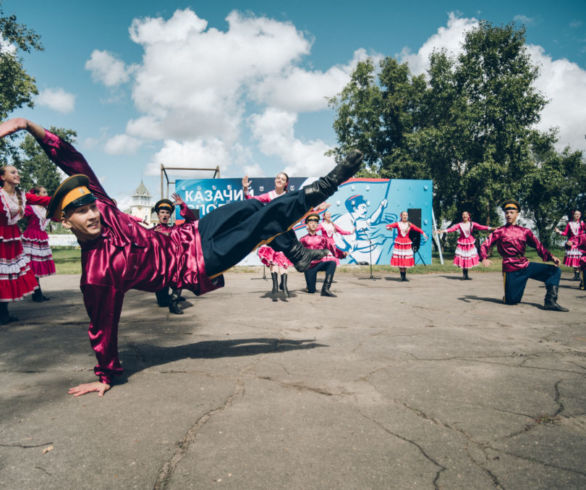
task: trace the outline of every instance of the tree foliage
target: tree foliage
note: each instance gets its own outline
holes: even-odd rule
[[[462,210],[469,210],[476,221],[496,223],[498,203],[510,197],[522,200],[531,208],[536,201],[535,195],[527,198],[531,183],[537,193],[538,182],[548,182],[547,174],[555,168],[564,182],[575,181],[568,173],[584,169],[580,152],[559,154],[554,151],[555,134],[542,135],[534,128],[547,101],[533,86],[539,71],[531,63],[525,47],[525,30],[511,25],[497,27],[482,21],[476,28],[467,33],[461,54],[453,59],[444,51],[436,51],[430,57],[427,75],[414,76],[406,64],[401,64],[392,58],[385,58],[376,69],[371,59],[359,63],[346,87],[329,102],[338,114],[333,125],[340,145],[332,151],[339,157],[355,146],[365,153],[365,169],[362,175],[389,178],[432,179],[434,183],[434,210],[439,221],[459,219]],[[544,231],[550,230],[553,216],[550,212]],[[567,193],[579,194],[580,187],[574,188]]]
[[[20,53],[35,50],[42,50],[39,36],[34,31],[19,23],[14,15],[6,16],[0,3],[0,120],[4,120],[10,113],[19,108],[27,106],[32,108],[34,104],[34,96],[38,94],[35,79],[24,70]],[[13,139],[8,138],[0,141],[0,158],[5,160],[17,151]]]
[[[34,186],[39,185],[45,187],[51,196],[59,185],[62,179],[62,177],[54,163],[50,160],[44,151],[32,136],[27,134],[20,144],[20,152],[12,162],[19,170],[21,178],[21,186],[24,190],[28,190]],[[48,130],[63,139],[63,140],[73,144],[78,134],[74,130],[52,127]]]

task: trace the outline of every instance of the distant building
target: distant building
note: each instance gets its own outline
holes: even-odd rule
[[[131,215],[137,217],[150,224],[152,222],[151,215],[151,210],[153,205],[150,193],[144,184],[142,180],[141,181],[135,192],[131,197],[131,204],[129,210],[125,212]]]

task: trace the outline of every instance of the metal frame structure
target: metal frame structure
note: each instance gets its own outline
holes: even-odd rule
[[[169,188],[171,184],[175,185],[176,180],[170,180],[169,176],[167,172],[172,170],[179,171],[197,171],[214,172],[212,178],[220,178],[220,167],[210,168],[184,167],[172,167],[161,164],[161,185],[160,189],[161,193],[161,199],[168,198],[169,194]],[[166,181],[166,195],[164,192],[164,181]]]

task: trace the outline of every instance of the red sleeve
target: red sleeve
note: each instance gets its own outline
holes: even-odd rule
[[[475,222],[472,223],[473,229],[477,229],[481,231],[485,231],[489,230],[490,227],[488,226],[482,225]]]
[[[92,169],[81,153],[80,153],[71,145],[45,129],[45,137],[41,145],[51,160],[69,176],[76,174],[85,174],[89,179],[89,188],[94,195],[101,201],[113,206],[115,205],[111,198],[106,193]]]
[[[443,231],[446,233],[450,233],[458,230],[459,228],[459,223],[456,224],[450,227]]]
[[[410,224],[410,229],[412,229],[421,234],[424,234],[424,231],[422,229],[411,223]]]
[[[334,223],[333,224],[335,229],[338,234],[343,235],[350,235],[353,233],[350,231],[346,231],[344,230]]]
[[[479,254],[482,261],[488,257],[488,253],[491,247],[499,240],[498,233],[498,229],[493,231],[481,245]]]
[[[394,222],[396,223],[393,223],[386,225],[386,228],[390,230],[390,229],[397,228],[398,228],[398,222]]]
[[[25,211],[24,215],[25,217],[29,217],[34,215],[34,213],[30,205],[26,205],[25,207]]]
[[[124,293],[110,286],[82,285],[81,287],[83,294],[85,307],[90,318],[89,335],[91,346],[95,353],[98,363],[94,369],[95,373],[103,383],[112,384],[112,375],[121,373],[122,369],[119,359],[117,342],[118,338],[118,326],[124,298]]]
[[[561,234],[561,235],[566,236],[568,236],[570,232],[570,225],[568,222],[564,230]]]
[[[530,230],[526,230],[526,237],[527,243],[535,248],[537,252],[544,261],[552,261],[552,255],[541,243]]]
[[[34,194],[30,193],[26,193],[26,200],[27,204],[34,205],[48,206],[49,203],[51,199],[51,196],[41,196]]]
[[[180,207],[180,214],[185,220],[185,222],[193,222],[197,220],[196,216],[193,212],[183,201]]]

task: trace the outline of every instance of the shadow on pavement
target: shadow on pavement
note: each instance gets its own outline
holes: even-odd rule
[[[514,305],[506,305],[502,299],[495,298],[481,297],[473,295],[467,295],[462,297],[458,298],[461,302],[462,301],[469,303],[472,301],[482,301],[494,303],[505,306],[516,306]],[[524,301],[518,304],[522,304],[534,306],[543,309],[543,305],[535,303],[525,302]]]
[[[198,342],[190,344],[168,347],[146,344],[127,343],[125,347],[120,352],[120,359],[128,376],[148,368],[185,359],[212,359],[230,357],[252,356],[263,354],[285,352],[295,350],[311,349],[319,347],[329,347],[325,344],[316,343],[313,339],[299,340],[272,338],[252,338],[248,339],[242,339],[207,341]],[[124,375],[119,380],[124,382]]]

